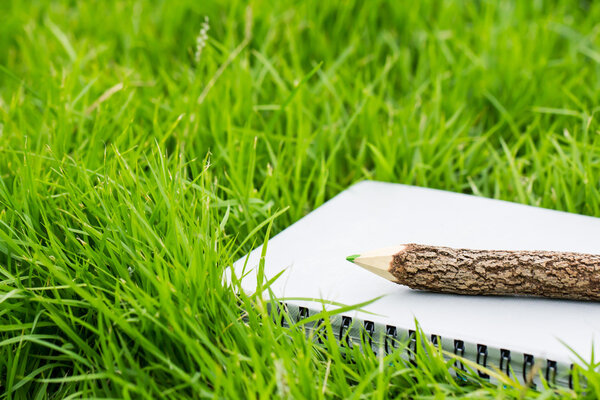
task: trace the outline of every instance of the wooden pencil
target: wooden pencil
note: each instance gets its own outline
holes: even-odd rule
[[[413,244],[406,244],[395,247],[347,257],[353,263],[389,280],[411,288],[436,292],[476,295],[520,295],[567,299],[600,301],[600,255],[587,254],[571,252],[539,251],[477,250]]]

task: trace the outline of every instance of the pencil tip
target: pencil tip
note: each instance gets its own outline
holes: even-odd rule
[[[353,254],[355,255],[351,255],[347,257],[346,256],[346,260],[351,261],[349,262],[354,262],[355,259],[361,256],[359,255],[361,254]]]

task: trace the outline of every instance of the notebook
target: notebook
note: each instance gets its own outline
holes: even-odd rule
[[[534,383],[540,384],[540,375],[560,385],[570,385],[572,363],[581,363],[570,348],[589,362],[594,341],[600,334],[600,303],[523,297],[468,296],[417,291],[388,281],[344,260],[348,255],[404,243],[414,243],[478,249],[537,250],[571,251],[600,254],[600,219],[468,195],[391,183],[364,181],[352,186],[269,240],[265,260],[264,274],[267,280],[284,271],[271,287],[276,297],[282,299],[292,318],[303,318],[323,310],[322,301],[284,300],[294,298],[322,299],[350,305],[384,296],[360,310],[333,317],[334,332],[340,337],[349,335],[355,342],[366,329],[373,339],[371,344],[375,350],[393,351],[391,338],[410,338],[409,344],[414,344],[415,318],[424,333],[438,340],[443,349],[463,356],[488,367],[495,366],[522,381],[531,376],[531,369],[537,366]],[[247,274],[241,281],[244,292],[256,292],[256,277],[262,246],[234,264],[236,276]],[[328,305],[329,310],[338,306]]]

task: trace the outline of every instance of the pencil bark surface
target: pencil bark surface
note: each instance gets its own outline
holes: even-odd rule
[[[404,250],[394,255],[389,270],[397,279],[398,283],[417,289],[439,292],[478,295],[524,295],[581,300],[600,300],[600,255],[563,252],[541,251],[498,251],[461,249],[413,244],[408,244]]]

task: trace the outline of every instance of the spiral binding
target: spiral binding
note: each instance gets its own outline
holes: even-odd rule
[[[547,360],[547,362],[545,376],[546,381],[551,383],[555,383],[556,379],[557,371],[557,362],[552,360]]]
[[[568,385],[570,389],[573,389],[573,369],[574,367],[572,363],[570,366],[570,371],[568,381]]]
[[[392,352],[395,348],[394,343],[396,342],[397,336],[397,328],[394,326],[387,325],[386,328],[385,338],[384,340],[385,352],[388,354]]]
[[[299,306],[301,307],[298,307],[298,316],[297,321],[300,321],[309,317],[309,312],[308,308]]]
[[[286,319],[286,315],[289,315],[289,311],[287,303],[281,302],[278,303],[278,308],[277,313],[280,317],[279,322],[280,325],[284,327],[289,327],[289,325]]]
[[[352,318],[346,316],[342,316],[342,321],[340,329],[339,336],[340,341],[343,340],[345,341],[345,345],[349,348],[353,348],[353,345],[350,339],[350,337],[347,331],[348,331],[352,322]]]
[[[509,350],[505,349],[500,349],[500,356],[499,369],[505,373],[506,375],[510,377],[510,369],[511,355]]]
[[[317,340],[319,344],[323,344],[325,339],[326,341],[327,339],[327,331],[323,329],[320,333],[315,336],[317,336]],[[318,330],[323,326],[324,322],[324,318],[320,318],[314,325],[315,330]]]
[[[364,332],[362,342],[368,345],[372,350],[376,355],[377,353],[376,349],[375,351],[375,346],[373,346],[373,338],[375,334],[375,326],[374,322],[366,320],[363,323],[363,328],[365,328],[361,331]]]
[[[417,345],[416,332],[413,330],[409,330],[408,333],[409,342],[408,343],[407,350],[409,358],[409,361],[414,365],[416,365]]]
[[[465,350],[464,341],[455,339],[454,342],[454,354],[460,357],[464,357]],[[466,372],[466,369],[462,362],[458,360],[456,360],[454,364],[454,365],[458,370]]]
[[[522,371],[523,381],[527,382],[530,380],[530,376],[529,376],[534,365],[534,356],[529,354],[524,354],[523,357],[524,361],[523,362],[523,366]],[[531,385],[535,388],[535,383]]]
[[[338,320],[340,326],[337,339],[344,346],[350,349],[354,346],[352,337],[362,337],[364,345],[370,347],[375,353],[379,345],[386,354],[390,354],[398,348],[399,329],[395,326],[389,325],[382,326],[382,342],[376,338],[377,325],[372,321],[362,319],[362,325],[358,326],[354,331],[359,330],[359,335],[353,335],[353,320],[351,317],[342,315]],[[466,353],[473,354],[478,365],[489,368],[490,356],[488,345],[483,344],[476,344],[475,349],[467,351],[467,347],[464,341],[459,339],[450,339],[444,340],[440,335],[429,335],[432,345],[446,348],[448,344],[455,355],[464,358]],[[283,302],[275,303],[275,309],[274,315],[278,318],[274,321],[285,327],[289,326],[285,317],[286,313],[293,321],[301,321],[311,316],[311,311],[305,307],[293,305],[294,310],[290,310],[290,304]],[[496,356],[492,359],[498,361],[498,368],[508,376],[510,376],[513,357],[510,350],[506,349],[494,350]],[[407,338],[406,354],[409,361],[416,365],[416,357],[418,349],[417,340],[417,332],[413,330],[406,330],[402,336]],[[534,388],[537,376],[530,376],[535,364],[535,357],[531,354],[523,354],[523,361],[521,370],[523,382],[529,382]],[[549,385],[555,385],[561,368],[555,360],[546,359],[543,376]],[[464,378],[466,369],[462,362],[456,359],[454,366],[458,376]],[[307,324],[306,329],[318,330],[324,322],[322,318],[311,325]],[[569,364],[568,388],[573,388],[573,364]],[[327,337],[326,332],[322,331],[315,337],[319,344],[323,344]],[[478,370],[479,377],[490,380],[490,375]],[[565,364],[564,369],[568,369]],[[290,317],[294,314],[295,318]]]
[[[488,351],[487,346],[482,344],[477,344],[477,351],[476,362],[483,367],[487,367],[487,363]],[[485,379],[489,379],[490,377],[489,375],[478,369],[478,373],[481,378]]]

